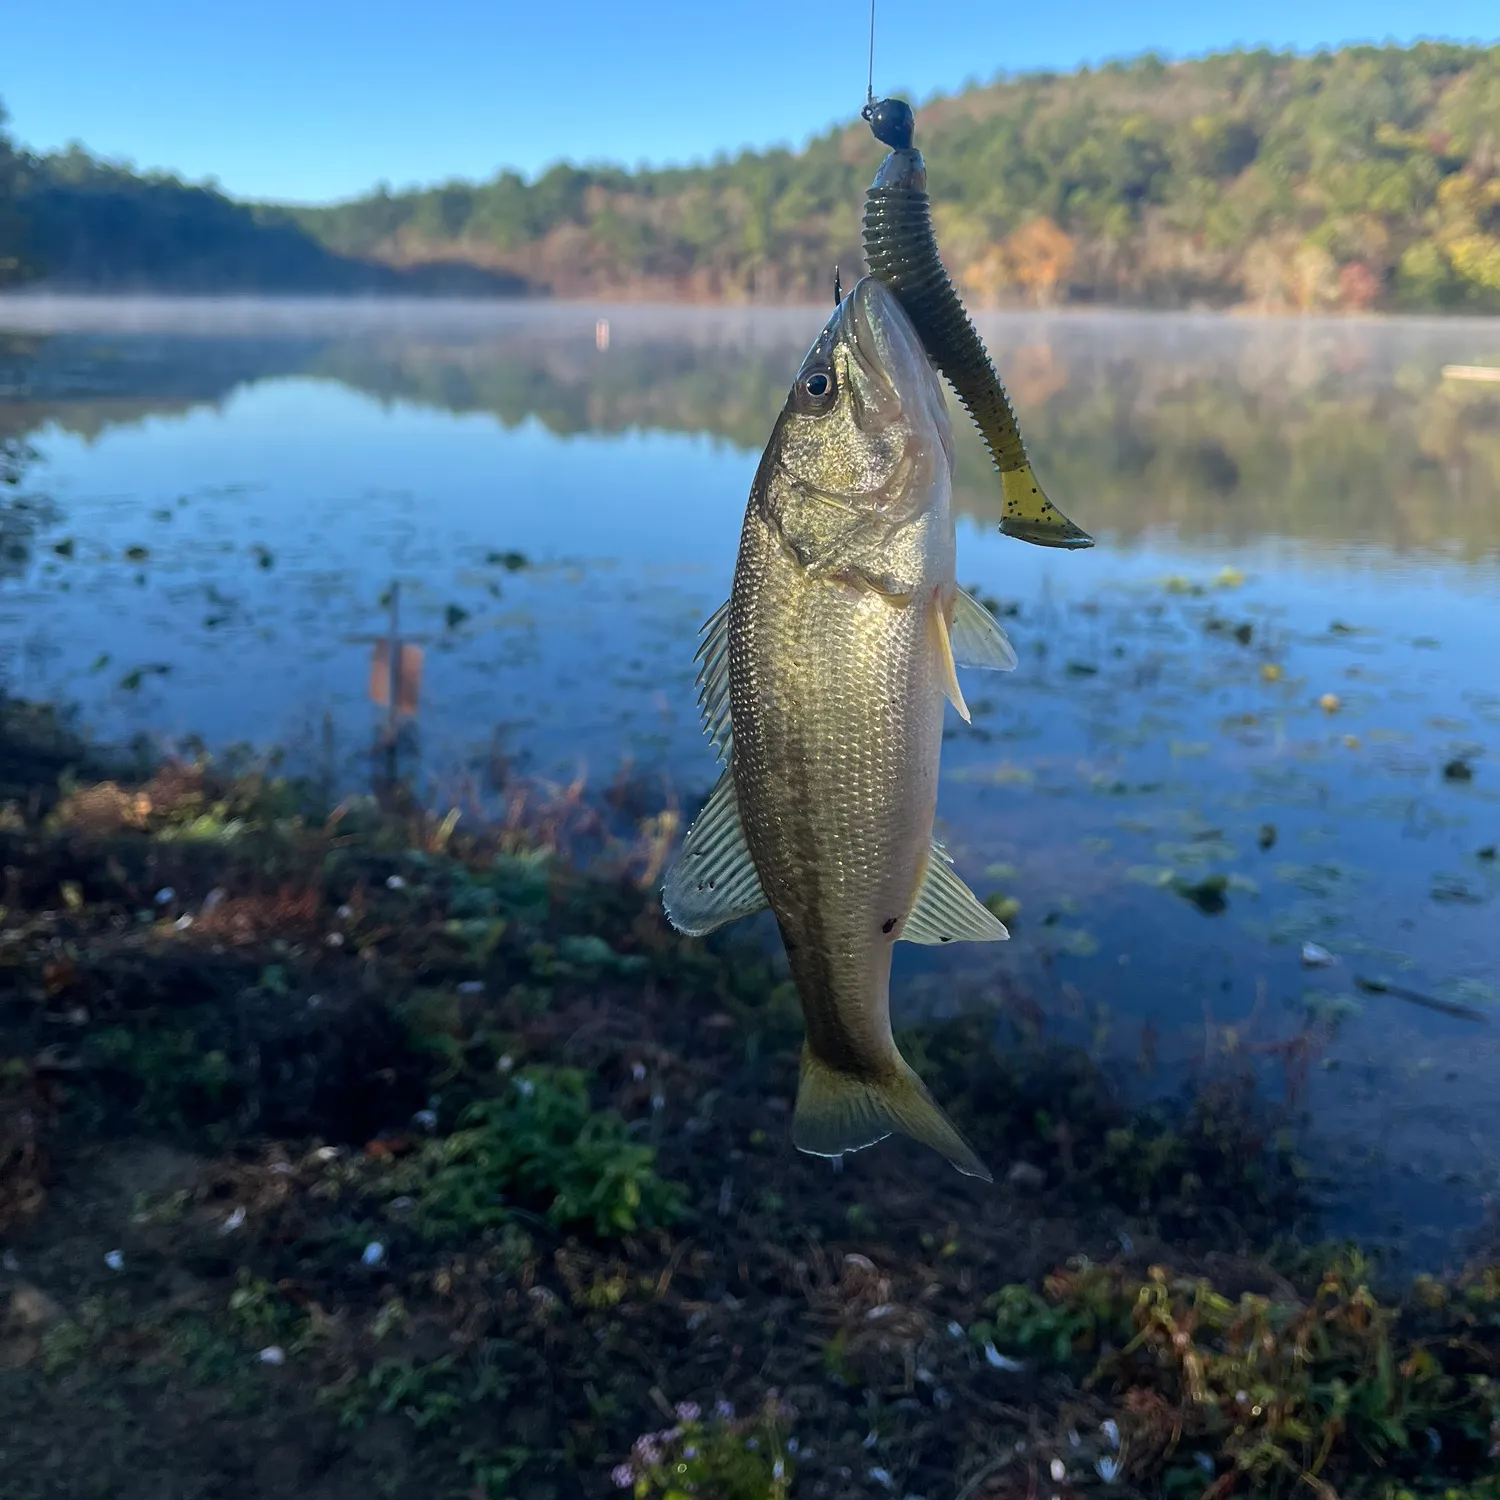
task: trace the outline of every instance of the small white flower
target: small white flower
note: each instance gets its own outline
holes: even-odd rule
[[[694,1402],[681,1402],[676,1405],[675,1414],[678,1420],[683,1423],[696,1422],[701,1414],[701,1408]]]
[[[431,1131],[436,1129],[438,1122],[438,1117],[435,1111],[431,1109],[424,1109],[416,1112],[413,1117],[413,1123],[425,1130]]]
[[[117,1272],[124,1269],[124,1258],[122,1252],[116,1249],[107,1252],[104,1258],[106,1265],[112,1270]]]
[[[868,1477],[888,1490],[894,1487],[894,1481],[892,1475],[886,1470],[880,1467],[868,1469]]]
[[[398,874],[392,874],[387,879],[386,884],[389,889],[394,890],[400,890],[405,888],[406,884],[405,878]]]
[[[634,1081],[639,1082],[645,1079],[647,1071],[643,1063],[638,1061],[632,1064],[631,1071],[632,1077]]]
[[[280,1346],[272,1345],[261,1349],[258,1354],[258,1359],[261,1363],[274,1366],[281,1366],[285,1361],[285,1352]]]
[[[339,948],[343,946],[345,941],[344,935],[336,931],[331,931],[325,935],[325,944],[331,948]]]
[[[956,1321],[950,1321],[947,1325],[947,1331],[950,1336],[954,1338],[962,1338],[964,1335],[964,1330],[961,1324]]]
[[[242,1226],[246,1218],[246,1209],[242,1206],[237,1206],[220,1226],[218,1232],[222,1235],[228,1235]]]
[[[1095,1460],[1095,1468],[1101,1479],[1107,1484],[1113,1484],[1119,1476],[1121,1469],[1121,1462],[1118,1458],[1111,1456],[1101,1456]]]
[[[1303,965],[1309,967],[1323,967],[1332,965],[1335,961],[1334,955],[1326,949],[1315,943],[1308,941],[1302,945],[1301,958]]]
[[[191,914],[183,914],[174,922],[173,927],[175,931],[185,931],[191,928],[194,920]]]
[[[364,1248],[361,1258],[364,1265],[372,1267],[380,1265],[385,1259],[385,1246],[380,1241],[372,1241]]]
[[[154,898],[156,905],[166,905],[176,899],[176,892],[174,888],[167,886],[158,890]]]
[[[352,907],[347,904],[343,904],[337,910],[336,915],[341,920],[347,921],[352,917],[353,913]]]
[[[496,1067],[497,1071],[503,1074],[510,1072],[514,1065],[514,1059],[508,1054],[504,1054],[497,1060]]]
[[[1054,1482],[1060,1483],[1064,1481],[1067,1474],[1066,1465],[1060,1458],[1054,1457],[1050,1463],[1049,1469],[1051,1477]]]
[[[535,1085],[532,1080],[519,1077],[516,1081],[516,1089],[523,1098],[530,1099],[535,1094]]]
[[[1070,1428],[1068,1432],[1068,1440],[1070,1448],[1075,1449],[1079,1449],[1082,1445],[1082,1440],[1081,1436],[1075,1428]]]
[[[1114,1418],[1104,1420],[1100,1429],[1113,1450],[1118,1451],[1120,1444],[1120,1436],[1118,1424]]]

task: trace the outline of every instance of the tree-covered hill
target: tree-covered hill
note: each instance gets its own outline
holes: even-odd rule
[[[1171,65],[1151,56],[1076,72],[1012,77],[922,104],[917,120],[944,258],[974,304],[1089,302],[1146,306],[1227,305],[1310,310],[1385,308],[1500,310],[1500,49],[1426,43],[1407,48],[1358,46],[1312,56],[1239,51]],[[486,183],[451,182],[421,191],[376,194],[327,208],[244,207],[203,190],[190,217],[234,211],[260,236],[290,236],[344,268],[383,267],[403,274],[472,271],[538,294],[772,300],[825,298],[835,264],[858,267],[861,199],[883,152],[857,118],[797,151],[750,152],[704,165],[658,170],[558,165],[531,181],[504,171]],[[19,207],[33,218],[32,244],[44,269],[108,283],[117,254],[105,235],[88,238],[102,205],[82,199],[65,158],[23,164]],[[141,235],[133,242],[144,266],[152,249]]]

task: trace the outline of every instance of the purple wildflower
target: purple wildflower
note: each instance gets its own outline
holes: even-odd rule
[[[635,1475],[633,1468],[628,1464],[619,1464],[611,1471],[611,1478],[616,1487],[622,1489],[629,1489],[634,1485]]]
[[[691,1402],[681,1402],[676,1405],[675,1413],[680,1422],[687,1423],[696,1422],[701,1414],[701,1409],[698,1404]]]
[[[732,1403],[726,1400],[720,1399],[715,1403],[714,1412],[715,1417],[722,1421],[728,1421],[734,1419],[735,1409]]]

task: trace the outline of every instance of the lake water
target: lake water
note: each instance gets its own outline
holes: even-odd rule
[[[1145,1053],[1163,1069],[1250,1065],[1300,1089],[1314,1121],[1308,1147],[1333,1182],[1330,1226],[1389,1239],[1424,1260],[1482,1221],[1499,1183],[1500,861],[1500,388],[1444,380],[1444,363],[1500,363],[1500,325],[1480,322],[1242,321],[1190,316],[1016,315],[983,322],[1049,492],[1099,543],[1090,553],[1058,554],[999,536],[999,493],[978,441],[961,432],[957,478],[959,581],[1000,602],[1022,665],[1007,678],[967,674],[972,727],[950,716],[939,829],[974,887],[1021,903],[1006,947],[899,953],[898,1006],[907,1014],[993,995],[1091,1043],[1132,1079]],[[400,629],[425,647],[417,769],[437,800],[509,774],[606,782],[627,762],[691,805],[715,774],[695,713],[692,654],[698,624],[726,596],[746,494],[763,442],[823,310],[684,310],[522,305],[176,304],[0,300],[0,436],[24,437],[38,457],[0,522],[0,685],[21,695],[72,702],[100,735],[286,747],[293,765],[365,787],[381,711],[369,702],[370,654],[399,583]]]

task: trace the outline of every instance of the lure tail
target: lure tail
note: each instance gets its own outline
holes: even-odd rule
[[[943,372],[980,430],[1002,479],[1003,501],[1001,532],[1035,544],[1072,549],[1093,546],[1093,539],[1050,502],[1031,468],[1013,409],[981,338],[967,314],[942,263],[933,229],[923,159],[912,144],[913,120],[910,108],[901,100],[882,100],[863,111],[878,139],[892,148],[867,195],[862,234],[870,273],[891,288],[910,317],[930,356]]]

